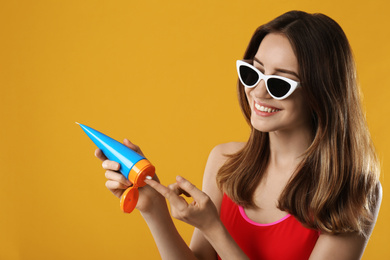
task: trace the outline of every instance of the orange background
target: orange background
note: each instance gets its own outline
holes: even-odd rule
[[[363,259],[390,259],[388,243],[390,209],[387,194],[389,182],[386,176],[390,154],[388,108],[389,91],[388,70],[390,59],[388,43],[390,39],[389,3],[385,0],[361,1],[312,1],[307,0],[285,1],[123,1],[70,0],[64,1],[12,1],[0,0],[0,119],[1,162],[0,203],[0,259],[159,259],[158,252],[146,225],[137,211],[129,215],[121,213],[118,200],[105,188],[104,172],[99,161],[93,156],[94,146],[74,121],[86,124],[119,140],[128,138],[140,146],[154,164],[163,184],[173,183],[176,175],[181,174],[200,187],[204,167],[209,151],[217,144],[230,141],[246,141],[248,129],[238,106],[235,87],[236,81],[235,60],[240,59],[255,28],[283,13],[292,9],[325,13],[340,23],[349,38],[356,57],[368,123],[383,166],[381,180],[384,191],[384,199],[378,221]],[[177,227],[186,241],[190,240],[193,228],[176,220]]]

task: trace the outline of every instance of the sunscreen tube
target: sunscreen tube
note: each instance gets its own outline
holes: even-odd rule
[[[122,210],[127,213],[132,212],[137,204],[139,193],[138,188],[146,185],[145,178],[152,178],[155,173],[155,168],[147,159],[121,143],[102,133],[92,128],[82,124],[77,123],[94,143],[98,148],[102,150],[105,155],[109,160],[117,162],[120,164],[120,172],[129,180],[133,183],[133,186],[128,188],[122,195],[120,205]]]

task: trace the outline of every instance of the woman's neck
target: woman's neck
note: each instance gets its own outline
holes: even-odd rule
[[[313,136],[311,130],[307,128],[303,128],[292,131],[277,131],[269,133],[270,145],[270,154],[269,167],[276,168],[284,168],[295,169],[302,159],[302,156],[307,149],[310,145],[313,139]]]

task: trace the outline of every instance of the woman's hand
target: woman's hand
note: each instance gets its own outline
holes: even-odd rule
[[[99,149],[95,149],[95,156],[102,161],[103,161],[102,166],[106,171],[105,176],[107,179],[106,186],[116,197],[120,198],[126,189],[133,185],[126,177],[119,172],[120,164],[114,161],[108,160],[104,153]],[[154,203],[158,203],[163,200],[162,196],[153,189],[147,186],[139,188],[139,199],[136,208],[142,212],[147,212],[153,207]],[[123,143],[129,148],[141,155],[144,156],[140,148],[136,145],[132,143],[126,138]],[[157,175],[154,175],[154,181],[159,182]]]
[[[197,228],[202,231],[209,229],[220,221],[217,209],[212,201],[207,194],[198,189],[191,183],[185,179],[179,176],[176,179],[177,182],[166,187],[153,180],[145,180],[145,182],[156,190],[170,202],[171,208],[171,213],[173,217],[189,224]],[[187,202],[184,198],[180,196],[182,194],[193,198],[193,202],[189,204]]]
[[[237,244],[231,236],[220,220],[217,208],[207,194],[199,190],[192,183],[179,176],[176,179],[177,182],[166,187],[155,181],[151,180],[144,180],[147,184],[155,189],[169,201],[171,206],[171,212],[172,216],[193,226],[200,230],[211,245],[221,258],[222,259],[231,259],[250,260]],[[188,204],[184,198],[180,196],[181,194],[188,195],[193,198],[193,203]]]

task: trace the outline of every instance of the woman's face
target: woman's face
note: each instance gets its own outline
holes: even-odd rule
[[[254,128],[263,132],[286,131],[297,130],[310,127],[310,114],[302,93],[302,88],[297,88],[288,98],[281,100],[273,99],[268,93],[266,89],[265,83],[262,79],[255,88],[245,88],[247,99],[251,109],[251,123]],[[253,65],[266,75],[276,75],[285,77],[299,82],[298,67],[298,63],[289,40],[283,34],[269,33],[262,41],[254,58]]]

